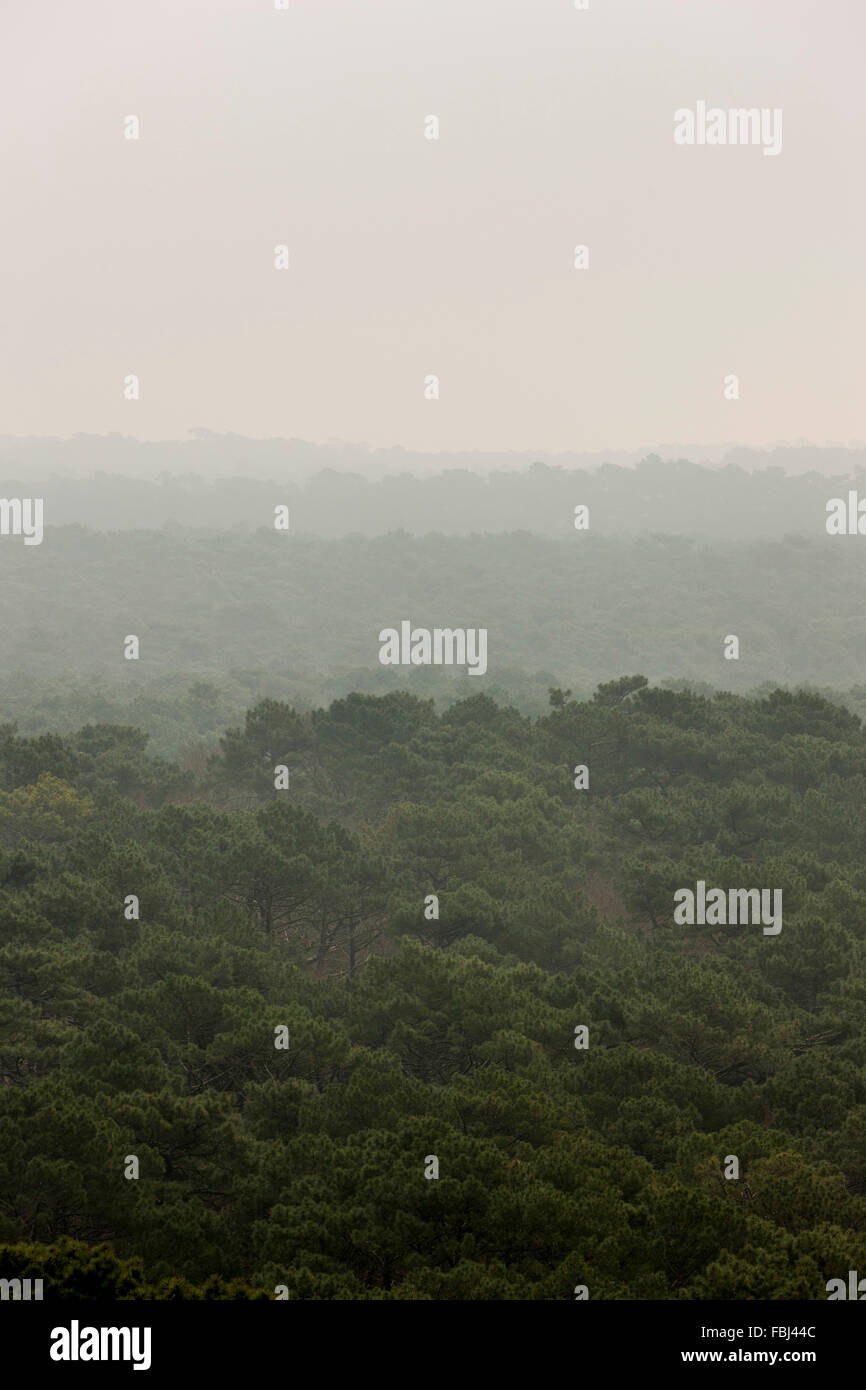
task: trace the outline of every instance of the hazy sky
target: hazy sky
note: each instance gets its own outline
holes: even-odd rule
[[[672,439],[761,443],[804,437],[820,442],[863,437],[865,85],[863,81],[864,0],[592,0],[584,13],[570,0],[290,0],[287,12],[267,0],[3,0],[0,9],[2,389],[0,428],[5,435],[119,431],[145,439],[182,437],[189,428],[434,449],[627,449]],[[675,146],[673,112],[702,100],[711,106],[783,108],[782,152],[773,158],[757,147]],[[140,376],[141,400],[123,400],[124,376]],[[290,270],[273,269],[275,244],[289,245]],[[572,268],[576,243],[590,246],[589,270]],[[723,399],[724,377],[740,376],[740,400]],[[424,377],[440,376],[440,400],[424,400]],[[140,141],[123,138],[125,116],[140,118]],[[439,117],[440,140],[424,139],[425,116]]]

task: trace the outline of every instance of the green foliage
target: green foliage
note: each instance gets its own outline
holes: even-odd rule
[[[825,1281],[866,1267],[866,870],[861,866],[866,740],[856,717],[810,693],[707,697],[623,676],[583,703],[554,686],[547,713],[535,721],[477,694],[444,711],[405,692],[355,695],[307,714],[269,698],[228,731],[194,778],[149,756],[143,734],[103,724],[32,738],[0,730],[0,1277],[43,1277],[58,1298],[229,1299],[288,1295],[309,1300],[569,1299],[580,1282],[600,1299],[826,1298]],[[672,891],[701,879],[719,887],[782,886],[785,926],[776,938],[755,926],[675,927]],[[291,792],[274,791],[273,762],[290,765]],[[591,790],[574,790],[574,763],[590,765]],[[739,1156],[739,1177],[723,1176],[729,1154]],[[123,911],[129,893],[139,897],[139,918]],[[589,1029],[589,1049],[574,1047],[579,1026]],[[139,1162],[138,1179],[123,1176],[130,1155]],[[433,1154],[440,1177],[423,1176]]]

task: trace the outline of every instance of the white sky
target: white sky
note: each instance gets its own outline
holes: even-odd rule
[[[0,0],[0,159],[2,163],[0,433],[54,435],[117,430],[144,439],[182,437],[189,428],[423,449],[628,449],[670,439],[766,444],[780,439],[845,440],[863,437],[865,86],[862,74],[866,5],[860,0],[597,0],[583,13],[569,0],[291,0],[286,13],[261,0]],[[775,159],[754,148],[677,148],[672,140],[674,109],[696,104],[783,108],[783,150]],[[273,270],[273,246],[289,243],[291,270]],[[123,400],[123,377],[140,375],[142,400]],[[424,401],[424,374],[440,375],[441,400]],[[590,270],[573,270],[573,246],[590,245]],[[740,375],[741,400],[723,399],[725,374]],[[123,140],[123,118],[140,116],[141,141]],[[425,115],[441,119],[440,141],[424,140]]]

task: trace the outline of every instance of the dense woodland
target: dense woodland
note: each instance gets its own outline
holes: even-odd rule
[[[652,681],[689,680],[748,693],[765,684],[848,690],[864,682],[861,654],[866,648],[866,567],[859,537],[790,538],[782,543],[710,544],[670,536],[608,537],[579,531],[557,541],[525,532],[471,537],[392,535],[325,540],[267,529],[239,535],[160,531],[100,533],[71,526],[47,529],[42,546],[26,547],[20,538],[6,538],[0,549],[0,574],[4,603],[0,648],[0,719],[30,719],[30,696],[15,697],[16,682],[38,678],[61,708],[70,681],[85,686],[92,701],[104,683],[125,689],[130,700],[149,688],[170,696],[174,682],[209,685],[232,706],[209,711],[214,734],[264,694],[317,706],[354,691],[377,693],[407,685],[409,669],[380,666],[378,632],[407,618],[418,626],[486,627],[489,669],[482,680],[441,667],[411,669],[412,693],[435,696],[456,680],[512,703],[525,692],[532,702],[526,712],[543,713],[548,686],[564,686],[582,695],[627,670],[642,670]],[[140,661],[124,661],[123,642],[128,633],[140,638]],[[740,639],[740,660],[723,659],[726,634]],[[46,731],[59,728],[44,707]],[[140,723],[136,710],[123,722]]]
[[[444,710],[408,691],[352,696],[307,712],[277,700],[258,701],[214,746],[180,763],[149,757],[146,734],[102,722],[65,734],[0,729],[0,1277],[46,1277],[53,1297],[272,1298],[277,1285],[304,1299],[570,1299],[580,1283],[593,1299],[826,1299],[825,1281],[866,1269],[866,884],[863,815],[866,739],[855,714],[814,694],[776,691],[760,699],[661,689],[636,676],[603,683],[587,701],[553,688],[546,713],[534,720],[477,692]],[[770,885],[784,889],[784,928],[776,938],[753,926],[675,927],[673,891],[700,878],[721,887]],[[273,767],[290,768],[290,790],[275,791]],[[575,790],[574,765],[589,767],[589,789]],[[139,1180],[123,1177],[127,1155],[140,1158]],[[722,1176],[729,1154],[740,1158],[739,1180]],[[438,921],[423,914],[428,894],[439,895]],[[125,917],[128,894],[140,898],[140,920]],[[439,1179],[424,1178],[427,1155],[439,1157]],[[589,1028],[589,1048],[574,1048],[576,1026]],[[289,1049],[274,1048],[278,1026],[289,1027]]]

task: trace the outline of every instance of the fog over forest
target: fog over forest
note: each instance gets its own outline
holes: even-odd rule
[[[847,471],[787,475],[776,464],[757,471],[648,457],[633,467],[566,468],[537,461],[522,471],[494,471],[485,476],[457,468],[429,476],[390,475],[378,481],[331,469],[297,482],[290,477],[215,479],[165,473],[152,482],[107,473],[28,484],[43,498],[44,540],[38,551],[15,536],[0,551],[0,575],[10,602],[1,637],[0,714],[29,733],[105,717],[133,718],[152,735],[156,751],[175,754],[184,742],[217,734],[222,717],[236,716],[253,698],[279,696],[307,708],[350,692],[406,688],[446,703],[474,690],[466,670],[381,665],[378,632],[393,622],[486,626],[490,649],[486,688],[530,715],[544,711],[550,686],[567,686],[582,695],[626,670],[639,670],[652,681],[745,692],[781,684],[834,692],[854,710],[866,712],[861,658],[866,630],[863,557],[854,536],[828,534],[828,503],[866,485],[858,452],[849,453]],[[141,661],[121,662],[118,645],[128,630],[142,638]],[[743,645],[737,662],[723,659],[722,640],[736,632]],[[205,683],[210,693],[204,704],[189,692]],[[275,511],[284,507],[287,529],[275,530]],[[22,480],[6,479],[6,495],[20,493]]]
[[[846,0],[212,0],[200,5],[99,0],[49,6],[0,6],[0,154],[3,164],[0,492],[0,1300],[45,1305],[4,1319],[4,1366],[114,1360],[170,1376],[241,1380],[283,1363],[298,1318],[248,1308],[252,1301],[568,1301],[572,1343],[621,1377],[691,1361],[812,1362],[830,1382],[857,1322],[817,1305],[866,1299],[866,449],[863,422],[863,6]]]

